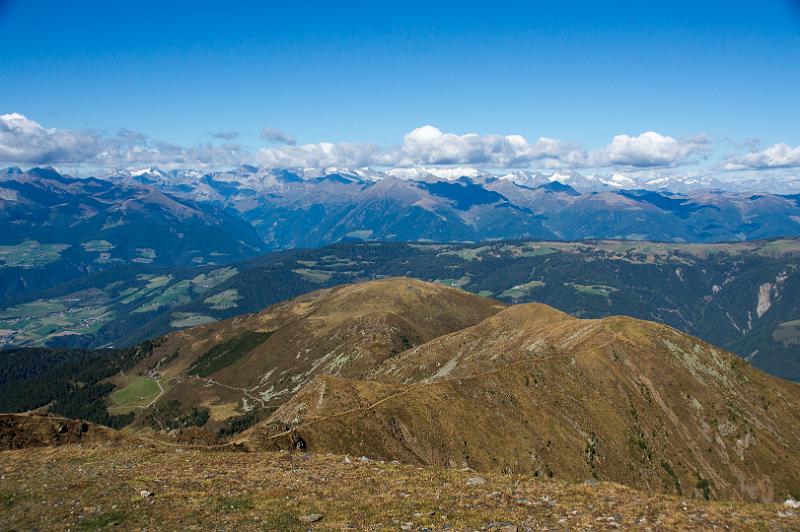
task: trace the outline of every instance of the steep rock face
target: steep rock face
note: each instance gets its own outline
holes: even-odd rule
[[[472,327],[437,338],[383,361],[364,381],[319,375],[276,411],[271,418],[239,438],[255,449],[290,447],[485,470],[514,471],[581,481],[593,477],[651,490],[702,497],[772,500],[800,491],[800,387],[768,376],[734,356],[669,327],[624,317],[581,321],[545,306],[533,304],[513,306]]]

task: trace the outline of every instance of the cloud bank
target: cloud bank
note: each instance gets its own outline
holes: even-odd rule
[[[234,166],[252,157],[248,151],[240,145],[228,143],[218,145],[207,143],[186,147],[167,142],[153,140],[144,134],[122,129],[113,137],[94,130],[76,130],[45,128],[38,123],[18,113],[0,115],[0,163],[9,164],[84,166],[99,168],[137,168],[143,166],[157,165],[166,169],[183,168],[213,169]]]
[[[0,165],[49,165],[89,169],[134,169],[153,165],[168,169],[194,168],[204,170],[226,169],[245,164],[257,163],[263,167],[315,168],[340,167],[429,167],[474,166],[489,169],[549,169],[553,170],[596,169],[610,174],[628,172],[655,177],[668,177],[678,172],[685,175],[718,171],[751,171],[752,175],[800,167],[800,148],[781,143],[759,150],[751,145],[742,145],[736,149],[744,151],[705,167],[701,166],[712,154],[713,143],[704,135],[680,139],[653,131],[615,135],[607,145],[598,149],[588,150],[578,144],[546,137],[530,140],[520,135],[509,135],[445,132],[429,124],[409,131],[396,146],[380,146],[372,143],[324,142],[299,145],[291,134],[276,128],[263,128],[260,137],[270,145],[255,150],[236,142],[241,136],[236,132],[224,131],[207,133],[216,141],[187,146],[156,140],[144,134],[124,129],[111,134],[102,131],[47,128],[19,113],[0,114]]]
[[[377,145],[353,143],[321,143],[296,146],[283,146],[275,148],[268,148],[260,150],[258,154],[258,160],[261,165],[267,167],[278,167],[321,168],[338,166],[351,167],[357,167],[376,166],[376,162],[380,156],[380,150]]]
[[[736,156],[730,157],[723,167],[728,170],[759,170],[793,168],[800,168],[800,146],[792,147],[785,143],[779,143],[762,150],[750,152],[742,156]]]
[[[528,166],[536,162],[548,167],[580,163],[584,156],[578,148],[555,139],[542,137],[532,143],[521,135],[481,135],[473,133],[461,135],[445,133],[433,126],[425,125],[410,132],[404,136],[402,145],[384,155],[385,163],[392,166],[471,164],[505,168]]]
[[[593,155],[597,166],[627,166],[637,168],[646,168],[668,166],[674,166],[687,163],[693,157],[707,153],[710,148],[710,140],[704,136],[678,140],[670,136],[665,136],[653,131],[648,131],[634,137],[624,134],[616,135],[605,149]]]

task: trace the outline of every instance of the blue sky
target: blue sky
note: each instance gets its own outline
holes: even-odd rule
[[[322,143],[368,143],[383,147],[401,145],[404,135],[428,123],[448,134],[522,135],[533,144],[540,137],[558,139],[589,152],[606,148],[618,134],[635,137],[649,130],[679,141],[704,137],[708,146],[679,163],[695,165],[708,158],[743,157],[785,143],[781,168],[792,162],[800,140],[800,3],[796,1],[729,2],[414,2],[52,2],[0,1],[0,113],[18,113],[42,127],[112,136],[121,128],[179,146],[234,143],[249,154],[277,144],[261,137],[263,128],[280,129],[301,145]],[[223,140],[209,134],[236,133]]]

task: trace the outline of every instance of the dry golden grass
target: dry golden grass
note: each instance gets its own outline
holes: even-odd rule
[[[158,399],[163,402],[175,399],[189,406],[234,404],[237,410],[224,413],[242,415],[249,408],[272,410],[290,398],[300,385],[321,373],[349,376],[359,376],[371,370],[386,358],[436,337],[477,323],[505,307],[500,303],[442,285],[405,278],[390,278],[316,291],[273,306],[261,312],[175,332],[165,337],[152,354],[130,371],[130,375],[148,375],[156,368],[166,377],[161,380],[167,392]],[[270,337],[228,365],[219,369],[205,379],[187,378],[186,374],[198,358],[219,344],[232,341],[251,331],[270,332]],[[134,427],[141,428],[147,412],[140,412]],[[209,426],[213,429],[222,418],[215,413]]]
[[[236,439],[254,449],[291,448],[299,444],[310,451],[361,454],[411,463],[550,476],[580,482],[590,478],[619,482],[635,488],[685,496],[770,502],[800,493],[800,387],[763,374],[740,359],[669,327],[624,317],[581,321],[542,304],[512,306],[475,326],[442,336],[387,360],[367,380],[319,376],[262,423]]]
[[[677,497],[650,495],[615,484],[574,484],[519,475],[479,474],[485,482],[470,485],[468,479],[478,477],[477,473],[443,468],[421,468],[321,454],[205,451],[150,444],[91,446],[76,445],[0,452],[0,530],[92,530],[110,527],[127,530],[213,530],[394,529],[498,529],[515,526],[524,529],[585,529],[602,530],[618,528],[664,530],[725,529],[732,530],[797,530],[800,526],[799,514],[779,504],[765,505],[687,500]],[[308,525],[300,517],[319,513],[322,519]]]

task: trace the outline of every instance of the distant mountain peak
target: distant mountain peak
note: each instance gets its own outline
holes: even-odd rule
[[[564,193],[573,196],[578,196],[581,194],[572,187],[564,184],[557,180],[535,187],[538,189],[550,192],[559,193]]]

